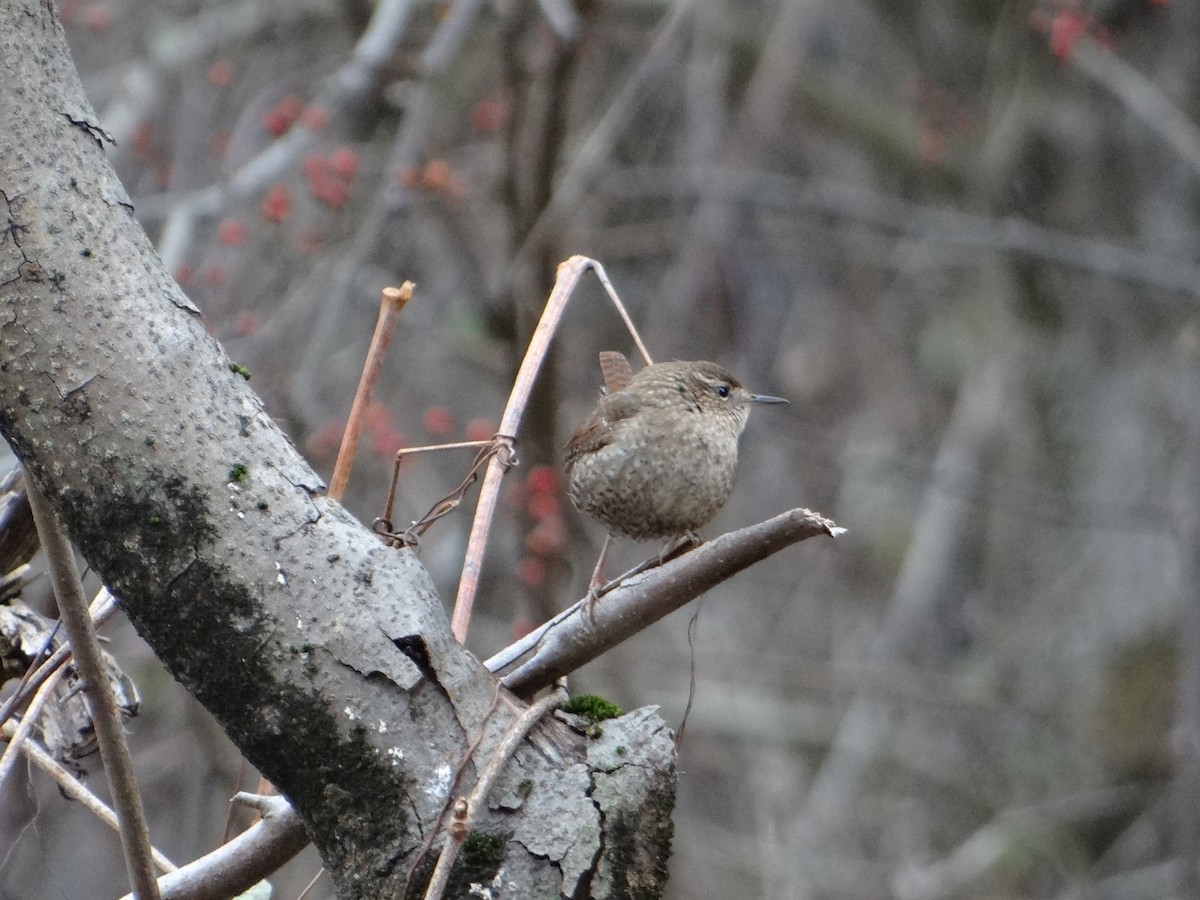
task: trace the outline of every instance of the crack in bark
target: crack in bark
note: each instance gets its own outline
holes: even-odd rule
[[[106,141],[116,147],[116,142],[112,134],[100,126],[91,122],[85,118],[76,119],[70,113],[61,113],[68,121],[72,125],[82,130],[96,141],[98,146],[102,148]]]
[[[24,195],[23,193],[14,194],[11,198],[0,189],[0,198],[4,203],[4,226],[0,230],[0,247],[4,246],[10,238],[22,261],[17,264],[16,276],[5,280],[0,283],[4,285],[13,284],[26,279],[39,280],[36,276],[40,274],[37,270],[37,263],[28,257],[21,245],[20,234],[29,230],[29,226],[24,224],[14,216],[14,208]],[[30,266],[34,267],[31,273]]]

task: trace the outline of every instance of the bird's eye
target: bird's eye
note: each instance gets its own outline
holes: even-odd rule
[[[730,393],[730,385],[723,383],[718,383],[715,387],[715,391],[720,398],[727,398]]]

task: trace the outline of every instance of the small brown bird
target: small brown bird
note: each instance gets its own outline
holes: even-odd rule
[[[577,508],[604,524],[609,530],[589,587],[585,613],[589,618],[603,582],[603,564],[613,534],[637,540],[695,538],[694,533],[713,519],[726,501],[734,484],[740,435],[745,426],[751,403],[786,403],[782,398],[751,394],[725,369],[708,361],[676,361],[649,365],[634,374],[627,359],[616,351],[605,351],[599,355],[606,390],[594,410],[565,446],[568,495]]]

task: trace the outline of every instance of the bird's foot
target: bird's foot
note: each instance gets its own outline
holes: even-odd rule
[[[668,541],[661,549],[657,560],[660,565],[672,560],[701,545],[704,540],[695,532],[688,532],[681,536]]]

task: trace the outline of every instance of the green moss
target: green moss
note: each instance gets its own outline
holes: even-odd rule
[[[230,371],[241,376],[244,379],[248,381],[251,377],[250,371],[244,366],[239,363],[231,361],[228,365]]]
[[[230,468],[228,475],[228,481],[232,483],[240,483],[245,481],[248,477],[249,468],[243,463],[237,463]]]
[[[626,883],[616,886],[616,895],[638,900],[661,900],[666,888],[673,829],[671,814],[674,802],[674,788],[669,779],[664,779],[657,790],[652,790],[638,814],[607,818],[605,826],[606,854],[612,873],[622,873]]]
[[[563,707],[565,712],[584,717],[594,723],[619,716],[623,713],[619,706],[603,698],[593,695],[579,695],[569,699]]]

